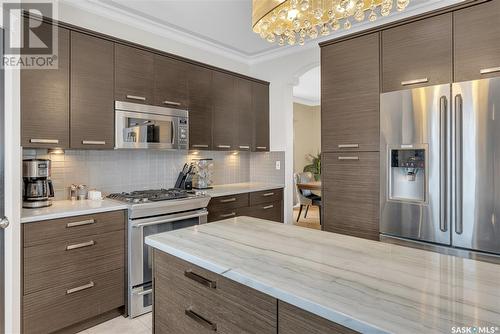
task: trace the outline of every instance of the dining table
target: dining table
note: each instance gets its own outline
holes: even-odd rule
[[[312,192],[314,194],[321,197],[321,193],[322,185],[321,181],[309,181],[311,182],[298,183],[297,185],[300,190],[308,190]]]

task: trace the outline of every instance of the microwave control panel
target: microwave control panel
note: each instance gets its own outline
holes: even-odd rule
[[[178,136],[179,148],[182,149],[188,149],[189,141],[189,132],[188,119],[186,118],[179,118],[179,122],[178,127],[179,131]]]

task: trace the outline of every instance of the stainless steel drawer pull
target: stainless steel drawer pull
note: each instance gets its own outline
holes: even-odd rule
[[[222,214],[221,213],[220,218],[227,218],[236,216],[236,213],[234,212],[227,214]]]
[[[59,140],[55,139],[30,139],[30,143],[45,144],[59,144]]]
[[[340,156],[339,155],[338,160],[359,160],[359,157],[357,156],[350,156],[348,157],[344,156]]]
[[[148,295],[153,293],[153,290],[151,289],[147,289],[149,290],[145,290],[137,293],[138,296],[143,296]]]
[[[242,149],[250,149],[250,146],[246,145],[240,145],[239,148]]]
[[[95,141],[83,140],[82,143],[84,145],[106,145],[106,141]]]
[[[480,70],[480,74],[488,74],[493,73],[500,72],[500,67],[492,67],[494,68],[490,68],[482,69]]]
[[[67,223],[66,226],[68,228],[80,226],[89,225],[96,223],[94,219],[90,219],[88,220],[80,221]]]
[[[425,83],[429,82],[429,79],[427,78],[421,78],[423,79],[418,79],[406,81],[402,81],[401,84],[403,86],[407,86],[412,85]]]
[[[275,195],[274,192],[269,192],[271,193],[266,193],[261,196],[267,197]]]
[[[192,319],[201,325],[211,330],[216,332],[217,330],[217,324],[210,321],[193,311],[192,308],[189,308],[185,310],[185,315]]]
[[[163,104],[170,105],[180,106],[182,104],[179,102],[177,102],[165,100],[164,102],[163,100]]]
[[[337,148],[359,148],[359,144],[341,144],[337,146],[339,147]]]
[[[268,148],[264,146],[257,146],[256,148],[259,150],[265,150]]]
[[[191,146],[194,148],[207,148],[210,146],[206,144],[195,144]]]
[[[92,240],[90,240],[90,241],[77,244],[69,245],[66,248],[66,250],[72,250],[87,247],[95,245],[95,242]]]
[[[218,148],[223,148],[228,149],[232,147],[229,145],[217,145]]]
[[[216,281],[208,280],[210,279],[205,278],[202,276],[195,273],[191,270],[186,270],[185,269],[184,276],[201,284],[209,288],[216,289],[217,285]]]
[[[228,198],[230,199],[226,199],[220,200],[220,203],[227,203],[234,202],[238,199],[234,198]]]
[[[74,293],[91,288],[95,286],[95,285],[93,281],[90,281],[90,282],[84,285],[70,289],[69,288],[66,292],[66,294],[70,294]]]
[[[146,97],[131,95],[126,95],[126,98],[129,99],[142,101],[146,101]]]
[[[274,208],[274,205],[269,205],[262,208],[265,210]]]

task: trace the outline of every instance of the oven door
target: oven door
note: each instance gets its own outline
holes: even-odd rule
[[[133,317],[142,314],[151,310],[152,280],[152,249],[145,244],[145,238],[151,235],[183,228],[205,223],[207,222],[208,211],[204,209],[155,217],[137,219],[131,220],[129,231],[129,269],[130,311],[130,316]]]

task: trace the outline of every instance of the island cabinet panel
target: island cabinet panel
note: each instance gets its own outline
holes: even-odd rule
[[[252,106],[254,135],[253,142],[252,151],[265,152],[270,150],[269,141],[269,134],[270,130],[269,126],[269,86],[270,85],[256,82],[252,82]]]
[[[214,332],[228,334],[238,333],[275,334],[277,330],[277,300],[257,291],[162,252],[155,249],[154,254],[154,284],[155,294],[153,310],[154,333],[173,334],[210,333]]]
[[[452,48],[453,40],[452,13],[445,14],[417,21],[382,31],[382,72],[383,92],[387,92],[448,83],[452,82]]]
[[[176,60],[165,56],[155,55],[154,57],[155,89],[154,104],[158,106],[182,109],[187,109],[188,105],[187,73],[190,68],[188,63]]]
[[[457,82],[500,76],[500,0],[494,0],[489,2],[484,3],[454,12],[454,81]]]
[[[350,153],[329,153],[323,155],[322,168],[323,192],[322,200],[323,204],[323,227],[325,231],[343,234],[375,240],[379,240],[379,152],[352,152]]]
[[[21,70],[20,81],[21,132],[21,146],[29,148],[69,148],[70,144],[69,129],[69,122],[70,118],[69,109],[70,99],[69,95],[70,45],[70,31],[64,28],[54,27],[58,34],[58,69],[27,69]],[[48,35],[52,34],[52,25],[43,22],[37,30],[37,34],[43,34]],[[29,20],[25,20],[27,25]],[[33,25],[38,26],[38,22]]]
[[[249,151],[252,149],[253,137],[253,121],[252,98],[252,82],[248,80],[238,78],[235,85],[237,100],[236,113],[237,111],[237,120],[236,145],[235,149],[242,151]]]
[[[372,34],[326,46],[321,49],[321,86],[322,152],[349,151],[379,151],[379,145],[379,33]]]
[[[71,92],[70,119],[71,149],[112,149],[114,145],[114,93],[113,89],[114,81],[114,46],[113,42],[71,31]]]
[[[318,316],[281,301],[279,301],[278,308],[278,333],[283,334],[353,334],[357,332],[348,328],[327,320]]]
[[[236,107],[237,107],[236,84],[234,77],[225,73],[213,71],[212,88],[213,135],[213,150],[237,150],[238,114]]]
[[[188,88],[189,114],[189,144],[191,149],[200,150],[212,150],[212,97],[211,93],[212,79],[212,70],[193,65],[189,67],[187,75]]]
[[[115,43],[115,99],[119,101],[147,104],[151,105],[154,104],[154,81],[155,77],[154,60],[154,54],[150,52],[127,46],[121,44]]]

